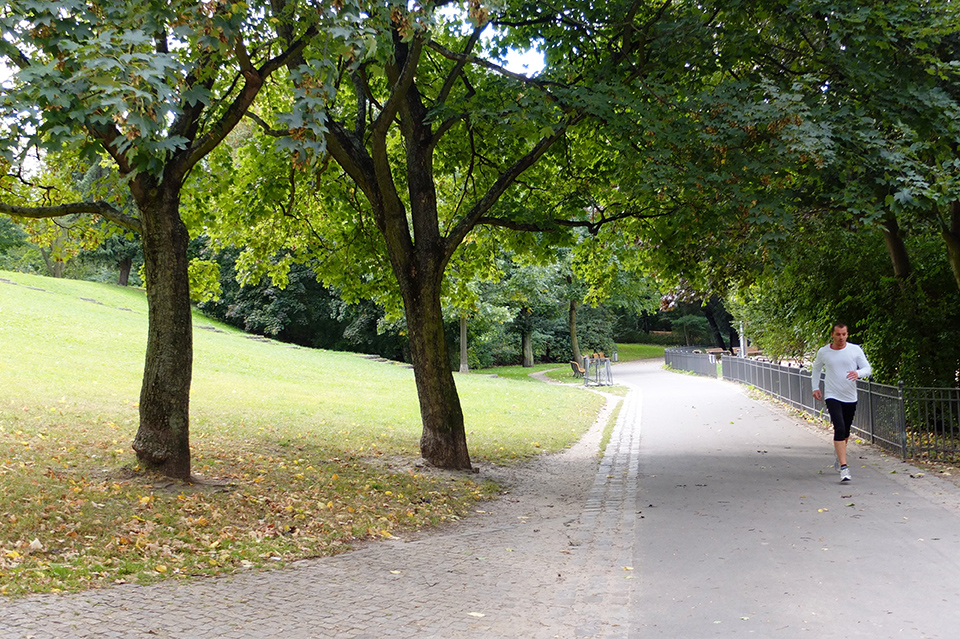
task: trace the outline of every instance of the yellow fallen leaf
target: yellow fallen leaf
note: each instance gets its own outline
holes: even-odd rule
[[[159,573],[166,573],[168,569],[165,565],[160,564],[160,565],[155,566],[155,571]]]
[[[631,566],[623,566],[622,569],[626,571],[631,571],[635,569]]]
[[[478,612],[472,612],[468,613],[468,615],[473,617],[480,618],[485,617],[485,614]]]

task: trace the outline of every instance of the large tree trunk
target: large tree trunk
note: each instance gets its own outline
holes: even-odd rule
[[[902,287],[909,278],[911,271],[911,265],[905,244],[902,238],[897,220],[893,215],[889,215],[882,223],[881,228],[893,269],[896,278]]]
[[[533,345],[532,310],[528,308],[523,308],[520,313],[520,322],[522,361],[522,367],[532,367],[534,364]]]
[[[118,263],[119,269],[118,286],[127,286],[129,282],[129,276],[132,269],[132,258],[124,258]]]
[[[55,268],[55,262],[51,259],[50,254],[45,248],[39,246],[40,253],[46,267],[49,276],[54,278],[58,277],[57,272]]]
[[[462,312],[460,318],[460,362],[459,373],[469,373],[468,358],[467,329],[467,317],[465,312]]]
[[[189,441],[189,396],[192,372],[192,325],[189,289],[187,249],[189,238],[187,230],[179,215],[179,191],[164,194],[162,188],[158,197],[141,204],[142,240],[145,264],[146,287],[149,310],[149,321],[144,373],[139,405],[140,423],[133,445],[140,463],[167,476],[187,480],[191,477]]]
[[[576,300],[571,300],[569,307],[569,329],[573,358],[578,364],[583,362],[577,334],[577,309],[578,305]]]
[[[423,425],[420,447],[422,457],[431,464],[442,468],[472,470],[466,439],[463,414],[452,373],[444,330],[440,296],[440,277],[434,282],[423,282],[401,287],[404,291],[404,304],[409,333],[409,342]]]
[[[951,204],[950,210],[951,214],[949,227],[945,226],[942,230],[942,235],[946,245],[948,257],[958,288],[960,288],[960,201],[956,201]]]
[[[522,333],[522,367],[534,367],[534,360],[532,338],[532,332],[528,330],[524,330]]]

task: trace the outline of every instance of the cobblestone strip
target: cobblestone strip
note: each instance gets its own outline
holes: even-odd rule
[[[576,630],[572,636],[578,639],[601,637],[607,639],[625,639],[629,636],[631,602],[639,588],[639,575],[632,564],[637,533],[637,500],[639,464],[641,391],[632,388],[625,399],[580,520],[579,528],[575,536],[576,551],[568,569],[577,577],[564,597],[573,608],[571,618],[575,620]]]

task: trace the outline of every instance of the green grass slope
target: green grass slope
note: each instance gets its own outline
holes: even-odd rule
[[[135,433],[147,327],[146,301],[142,290],[0,272],[0,575],[0,594],[83,588],[133,580],[145,582],[174,575],[208,574],[268,565],[341,550],[353,539],[387,536],[461,516],[493,490],[467,475],[426,472],[416,465],[421,428],[412,369],[402,365],[375,361],[355,354],[306,349],[256,339],[199,315],[194,316],[194,366],[191,396],[191,444],[194,472],[206,482],[191,487],[141,473],[130,445]],[[483,375],[457,375],[470,449],[476,462],[504,464],[570,445],[590,426],[604,400],[575,387],[534,384]]]

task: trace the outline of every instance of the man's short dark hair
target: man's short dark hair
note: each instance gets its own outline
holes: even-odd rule
[[[846,324],[839,322],[835,323],[834,323],[831,330],[831,335],[836,329],[840,328],[844,328],[849,330],[848,326]]]

